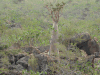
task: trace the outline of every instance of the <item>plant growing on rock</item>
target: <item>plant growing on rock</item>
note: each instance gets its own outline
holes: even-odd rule
[[[8,72],[9,70],[8,71],[7,67],[10,63],[9,64],[9,60],[7,56],[3,50],[1,53],[0,51],[0,63],[3,63],[1,64],[0,65],[1,66],[0,70],[1,74],[3,72]]]
[[[65,5],[65,3],[64,2],[60,3],[56,3],[54,6],[53,3],[46,4],[46,8],[47,8],[50,14],[53,21],[52,35],[51,36],[50,45],[49,56],[51,52],[52,51],[56,53],[58,53],[57,47],[56,47],[55,43],[59,43],[57,42],[58,36],[58,29],[59,15],[60,11],[62,10]],[[53,0],[53,2],[54,2],[54,1]]]
[[[37,59],[32,55],[30,55],[30,58],[28,62],[30,65],[32,69],[32,70],[36,72],[36,69],[38,64],[37,63]]]

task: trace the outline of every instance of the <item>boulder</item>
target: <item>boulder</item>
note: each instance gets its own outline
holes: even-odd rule
[[[99,46],[96,40],[94,39],[88,41],[88,45],[90,53],[90,54],[94,54],[95,52],[99,52]]]
[[[33,53],[34,55],[42,53],[40,52],[41,51],[36,48],[31,46],[30,46],[28,47],[23,47],[22,50],[25,51],[25,52],[30,54]]]
[[[8,69],[11,70],[21,71],[25,69],[22,65],[18,64],[19,65],[10,65],[9,64]]]
[[[86,32],[87,33],[83,33],[77,34],[70,39],[70,43],[76,44],[75,43],[79,44],[83,42],[85,42],[91,39],[91,38],[90,34]]]
[[[12,64],[8,66],[8,69],[11,70],[21,71],[25,69],[29,70],[27,69],[29,69],[28,63],[29,57],[23,54],[11,55],[12,54],[8,55],[9,61],[9,62]]]
[[[90,63],[88,65],[92,66],[94,69],[94,63],[95,55],[91,55],[87,57],[86,62],[86,63]]]
[[[38,60],[38,66],[37,71],[42,72],[43,71],[47,71],[48,67],[48,65],[47,67],[48,63],[54,62],[57,63],[58,61],[58,59],[54,57],[47,55],[41,54],[39,54],[35,56]]]
[[[14,55],[14,59],[15,65],[17,61],[21,58],[25,57],[25,55],[23,54],[16,54],[18,55]],[[11,60],[11,59],[10,58],[10,60]]]
[[[41,72],[46,69],[47,61],[47,57],[41,54],[39,54],[35,56],[38,60],[38,66],[37,70],[40,72]]]
[[[6,72],[0,73],[0,75],[22,75],[22,73],[17,71],[12,71],[10,72]]]
[[[16,69],[16,65],[9,65],[8,68],[9,70],[13,70]]]
[[[17,65],[19,64],[22,65],[26,70],[28,67],[28,61],[29,57],[27,56],[24,57],[19,59],[16,63]]]
[[[40,50],[40,52],[44,52],[48,50],[49,50],[50,46],[50,45],[46,46],[42,46],[38,47],[38,50]]]
[[[15,59],[13,55],[11,54],[8,55],[9,61],[9,63],[14,64],[15,64]]]
[[[88,55],[94,54],[95,52],[99,52],[100,48],[99,47],[99,43],[98,45],[97,40],[95,36],[94,39],[91,39],[91,38],[90,34],[86,32],[87,33],[83,33],[77,34],[74,36],[72,38],[63,40],[63,42],[62,43],[66,46],[69,51],[70,48],[68,47],[72,47],[72,45],[76,46],[73,48],[77,47],[82,50],[84,50],[87,54]]]

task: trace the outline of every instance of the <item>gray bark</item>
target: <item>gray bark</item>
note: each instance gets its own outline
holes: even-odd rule
[[[51,52],[51,51],[56,52],[58,51],[56,45],[55,44],[57,43],[58,35],[58,22],[53,21],[53,28],[51,38],[50,43],[49,56]]]

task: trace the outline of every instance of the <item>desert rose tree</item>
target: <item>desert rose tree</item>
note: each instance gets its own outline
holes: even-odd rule
[[[58,52],[57,48],[55,44],[59,42],[57,42],[58,36],[58,29],[59,15],[60,11],[62,10],[65,4],[66,3],[62,2],[60,3],[56,3],[54,6],[53,3],[50,3],[46,5],[46,7],[48,10],[52,18],[53,24],[53,28],[51,37],[50,44],[49,55],[51,55],[51,51],[58,54],[59,50]]]

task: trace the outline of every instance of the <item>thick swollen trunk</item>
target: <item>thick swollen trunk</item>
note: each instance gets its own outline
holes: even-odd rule
[[[58,22],[55,22],[54,20],[53,24],[53,28],[51,38],[50,42],[50,46],[49,55],[51,54],[51,51],[56,52],[58,51],[56,45],[55,44],[57,43],[58,35]]]

